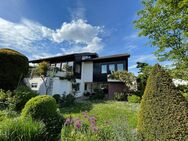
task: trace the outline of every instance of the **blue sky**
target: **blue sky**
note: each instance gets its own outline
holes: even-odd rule
[[[66,54],[76,52],[83,52],[87,51],[96,52],[101,56],[106,55],[126,53],[130,53],[131,56],[129,60],[129,70],[137,74],[136,63],[137,61],[146,62],[150,64],[153,64],[157,62],[156,57],[152,54],[155,49],[146,44],[148,40],[143,37],[138,37],[138,31],[134,27],[133,21],[138,18],[136,12],[142,8],[141,0],[118,0],[114,1],[110,0],[0,0],[0,48],[11,48],[19,51],[23,53],[31,59]]]

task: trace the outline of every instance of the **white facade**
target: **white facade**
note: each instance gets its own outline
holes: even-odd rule
[[[72,92],[72,82],[69,81],[65,79],[62,80],[59,78],[65,75],[61,72],[57,72],[54,77],[48,78],[46,78],[48,90],[48,94],[52,95],[56,94],[60,94],[60,95],[65,93],[68,94]],[[81,79],[76,79],[76,83],[79,83],[79,89],[76,93],[76,96],[79,97],[83,95],[84,91],[85,83],[88,82],[93,82],[93,62],[82,62],[81,75]],[[33,90],[36,91],[41,94],[45,94],[46,92],[46,88],[44,84],[44,81],[39,77],[34,77],[32,78],[25,78],[25,81],[28,86]]]
[[[36,91],[41,94],[45,94],[46,93],[46,89],[44,84],[42,78],[38,77],[33,77],[35,78],[25,78],[24,81],[25,81],[27,86],[29,86],[32,90]]]

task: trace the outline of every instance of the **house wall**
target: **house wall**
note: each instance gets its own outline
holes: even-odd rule
[[[117,70],[117,64],[123,64],[123,70],[127,70],[128,72],[127,63],[128,59],[123,59],[125,60],[120,60],[107,62],[107,61],[94,62],[93,67],[94,68],[93,73],[94,71],[93,76],[93,82],[107,82],[107,75],[110,74],[109,67],[110,64],[114,64],[115,66],[115,70]],[[101,71],[101,66],[103,65],[107,65],[107,73],[102,74]]]
[[[81,80],[85,82],[93,82],[93,62],[82,62],[82,71]]]
[[[113,99],[114,97],[114,93],[117,92],[123,92],[125,89],[125,85],[122,83],[109,83],[108,88],[108,99]]]
[[[85,83],[88,82],[93,82],[93,62],[82,62],[82,67],[81,71],[82,70],[81,77],[80,81],[78,78],[77,82],[80,83],[80,91],[77,93],[78,97],[83,95],[83,94],[85,90]]]
[[[41,94],[45,94],[46,92],[46,88],[44,84],[42,79],[39,77],[36,77],[32,78],[25,78],[24,80],[27,86],[29,87],[34,91],[36,91]],[[37,83],[37,87],[31,87],[32,82],[33,83]]]
[[[56,94],[60,94],[61,95],[65,93],[67,94],[71,93],[72,89],[72,83],[70,81],[66,80],[61,80],[57,77],[53,78],[53,84],[52,95]]]
[[[64,93],[65,92],[67,94],[71,93],[72,89],[72,83],[70,81],[66,80],[60,80],[59,77],[55,77],[51,79],[53,79],[53,81],[52,92],[47,94],[50,94],[48,95],[60,94],[60,95]],[[46,92],[46,88],[43,81],[40,77],[35,77],[33,78],[26,78],[24,79],[27,85],[28,86],[33,90],[38,92],[40,94],[45,94]],[[31,87],[32,83],[37,83],[37,87]],[[49,82],[49,78],[45,78],[48,79],[48,84]]]

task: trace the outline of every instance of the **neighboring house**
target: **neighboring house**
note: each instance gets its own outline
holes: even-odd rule
[[[128,71],[128,58],[131,56],[128,54],[121,54],[108,56],[100,57],[95,53],[74,53],[76,54],[62,55],[64,56],[53,57],[35,60],[31,60],[30,63],[35,64],[45,61],[49,63],[52,68],[55,68],[52,75],[46,78],[46,80],[48,83],[49,89],[48,93],[49,95],[60,94],[66,93],[67,94],[72,92],[72,82],[66,79],[66,72],[62,71],[63,66],[66,64],[71,67],[73,74],[76,79],[77,88],[76,89],[76,96],[78,97],[82,96],[84,92],[88,92],[93,93],[95,89],[100,89],[104,90],[104,92],[108,94],[108,98],[112,98],[113,97],[113,93],[117,91],[123,91],[124,88],[125,90],[124,84],[119,81],[115,80],[112,80],[108,79],[108,75],[112,73],[110,72],[117,71],[124,71],[124,70]],[[25,78],[25,82],[26,81],[28,86],[30,86],[32,90],[38,91],[39,93],[44,94],[45,92],[45,88],[42,79],[38,76],[33,76],[35,77],[31,77]]]

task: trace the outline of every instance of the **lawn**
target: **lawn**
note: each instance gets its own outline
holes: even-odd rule
[[[114,134],[118,134],[119,139],[117,140],[136,140],[134,136],[135,131],[137,123],[137,114],[139,106],[139,104],[130,103],[126,102],[104,101],[97,101],[93,102],[89,101],[84,101],[80,102],[77,102],[75,105],[67,107],[60,109],[61,113],[63,114],[65,118],[72,116],[73,117],[77,117],[81,118],[83,114],[81,113],[87,111],[89,115],[92,115],[96,117],[98,126],[102,126],[105,124],[103,123],[109,122],[111,126],[114,131]]]

